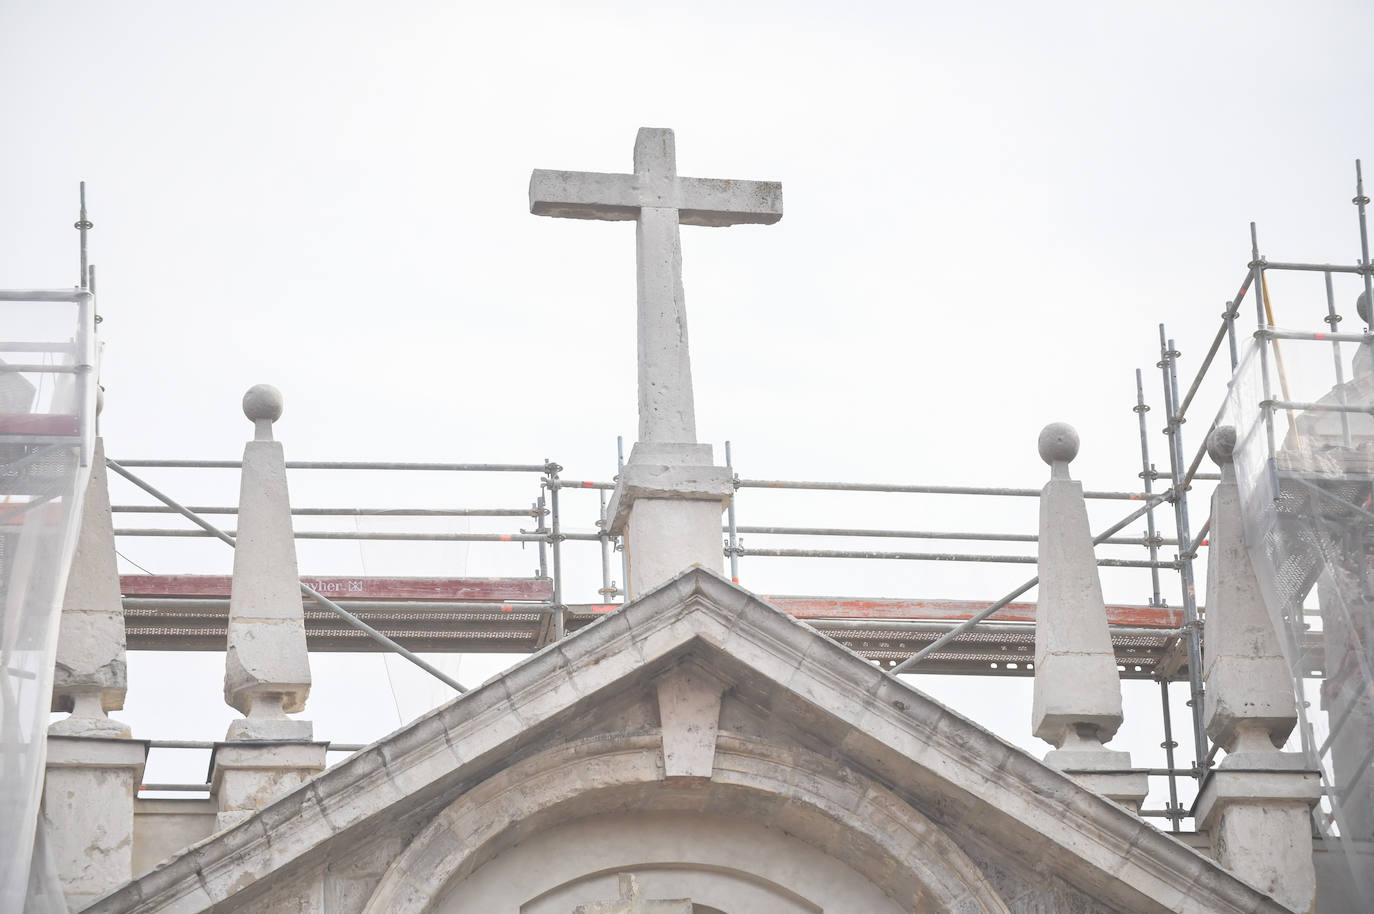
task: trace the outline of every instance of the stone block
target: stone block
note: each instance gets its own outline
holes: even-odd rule
[[[1041,658],[1037,658],[1033,696],[1032,723],[1034,735],[1056,746],[1064,744],[1066,730],[1077,725],[1096,726],[1101,741],[1109,740],[1119,728],[1123,720],[1119,673],[1112,655],[1048,652]]]
[[[1311,810],[1322,796],[1319,773],[1305,768],[1305,760],[1296,753],[1251,751],[1229,754],[1205,782],[1195,808],[1199,828],[1209,832],[1216,861],[1247,882],[1271,894],[1296,911],[1309,911],[1315,898],[1316,880],[1313,858]]]
[[[289,742],[237,742],[217,743],[212,755],[211,792],[217,803],[216,831],[221,830],[237,824],[280,796],[299,786],[325,768],[327,743]]]
[[[722,697],[726,684],[702,668],[690,663],[679,665],[658,681],[657,692],[661,723],[665,775],[668,779],[683,778],[708,779],[712,776]]]
[[[43,814],[48,827],[51,851],[67,902],[76,911],[133,878],[134,802],[147,754],[147,743],[121,739],[100,739],[52,736],[48,740],[47,772],[44,787]]]

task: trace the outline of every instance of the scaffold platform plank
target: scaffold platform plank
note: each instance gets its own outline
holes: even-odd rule
[[[523,653],[541,649],[549,636],[552,584],[548,578],[402,578],[318,577],[303,580],[410,650],[435,653],[478,652]],[[799,596],[765,596],[768,601],[880,665],[894,666],[990,604],[985,601]],[[226,576],[180,575],[129,575],[122,577],[128,644],[131,650],[224,650],[227,628],[230,579]],[[988,622],[963,635],[921,664],[924,672],[968,675],[1027,676],[1033,673],[1035,604],[1011,603]],[[1117,605],[1106,608],[1123,678],[1151,678],[1177,642],[1182,620],[1181,612],[1175,608]],[[380,646],[307,599],[304,610],[308,646],[311,651],[376,651]],[[620,604],[582,604],[566,606],[568,631],[576,631],[617,608]]]

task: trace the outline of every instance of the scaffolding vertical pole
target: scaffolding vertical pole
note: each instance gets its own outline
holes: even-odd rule
[[[1169,801],[1169,817],[1172,831],[1176,833],[1180,831],[1181,808],[1178,801],[1176,767],[1174,750],[1178,744],[1173,738],[1168,678],[1161,676],[1157,676],[1161,689],[1164,741],[1160,744],[1166,754],[1166,766],[1168,771]]]
[[[1185,640],[1188,658],[1188,674],[1195,745],[1195,766],[1200,776],[1208,745],[1203,719],[1204,707],[1201,674],[1201,654],[1189,519],[1184,476],[1186,461],[1182,447],[1181,432],[1182,419],[1177,414],[1178,393],[1176,361],[1179,354],[1172,340],[1167,339],[1165,327],[1160,324],[1161,361],[1157,365],[1161,369],[1167,422],[1165,432],[1169,442],[1170,471],[1177,538],[1179,543],[1179,567],[1186,635]]]
[[[1137,392],[1137,401],[1134,410],[1138,415],[1142,468],[1140,476],[1144,484],[1144,492],[1147,497],[1153,493],[1154,469],[1149,460],[1148,435],[1145,414],[1151,408],[1144,402],[1142,372],[1138,368],[1135,373]],[[1152,506],[1146,514],[1147,542],[1151,567],[1152,594],[1150,606],[1162,606],[1158,560],[1158,543]]]
[[[561,548],[562,538],[560,516],[560,486],[559,473],[563,467],[546,459],[545,466],[550,496],[550,533],[553,575],[553,598],[554,640],[562,640],[565,633],[565,607],[563,601],[562,585]]]
[[[629,581],[628,560],[628,553],[622,536],[620,547],[622,559],[622,589],[627,603],[629,599],[628,590]],[[617,436],[617,474],[616,478],[618,482],[623,471],[624,465],[623,442],[623,436]]]
[[[1325,270],[1324,275],[1328,315],[1324,319],[1333,334],[1337,332],[1341,316],[1336,312],[1331,270]],[[1343,367],[1341,361],[1340,343],[1332,340],[1333,361],[1337,394],[1340,405],[1347,405]],[[1342,410],[1339,414],[1342,430],[1342,442],[1345,447],[1351,447],[1351,441],[1348,414]]]
[[[1233,375],[1238,365],[1238,350],[1236,337],[1235,322],[1239,309],[1238,302],[1228,300],[1223,316],[1226,325],[1231,371]]]
[[[1280,495],[1275,458],[1276,450],[1272,396],[1269,371],[1269,340],[1261,334],[1259,341],[1260,368],[1263,400],[1262,409],[1265,424],[1267,455],[1266,465],[1271,498],[1277,502]],[[1257,329],[1262,333],[1268,326],[1264,285],[1264,267],[1259,254],[1256,223],[1250,222],[1250,231],[1252,246],[1252,272],[1257,313]]]
[[[545,535],[549,532],[545,524],[546,510],[545,496],[541,493],[538,497],[533,507],[537,522],[534,532],[539,535]],[[539,567],[539,577],[549,577],[547,550],[548,544],[546,538],[538,541]]]
[[[80,277],[79,288],[88,289],[88,231],[93,228],[93,224],[88,218],[86,199],[86,185],[83,180],[79,186],[80,205],[79,218],[74,227],[79,231],[80,243],[79,251],[80,261]]]
[[[616,595],[616,589],[612,586],[610,578],[610,536],[608,532],[608,520],[606,514],[607,507],[605,490],[601,489],[599,493],[600,503],[599,538],[601,557],[602,585],[600,592],[603,602],[610,603]]]
[[[1361,248],[1361,261],[1364,292],[1371,307],[1371,313],[1374,314],[1374,279],[1371,275],[1371,266],[1369,250],[1366,208],[1371,200],[1364,194],[1361,161],[1357,159],[1355,164],[1357,178],[1356,195],[1352,202],[1357,205]]]
[[[739,584],[738,561],[737,534],[735,500],[736,488],[727,504],[728,544],[727,550],[729,557],[731,579],[733,583]],[[732,486],[736,485],[732,462],[731,441],[725,441],[725,449],[726,467],[732,482]]]
[[[1374,336],[1369,335],[1374,328],[1374,276],[1370,275],[1374,268],[1370,260],[1367,221],[1367,207],[1371,199],[1364,194],[1361,160],[1356,159],[1356,195],[1352,201],[1357,207],[1361,249],[1361,264],[1365,298],[1371,318],[1366,327],[1366,344],[1371,350],[1370,356],[1374,356]]]

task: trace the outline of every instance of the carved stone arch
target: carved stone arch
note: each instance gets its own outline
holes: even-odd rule
[[[426,914],[441,897],[504,851],[552,829],[592,817],[660,813],[722,817],[761,826],[805,844],[854,871],[905,910],[970,914],[1007,914],[1007,908],[973,862],[940,828],[883,785],[835,760],[798,748],[725,733],[717,740],[713,777],[703,784],[686,787],[665,783],[660,733],[656,730],[593,737],[547,749],[496,773],[466,791],[438,814],[391,864],[364,909],[365,914]]]

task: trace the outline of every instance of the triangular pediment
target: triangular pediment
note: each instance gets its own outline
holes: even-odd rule
[[[1207,859],[721,576],[695,568],[334,766],[235,827],[210,837],[94,905],[95,913],[252,910],[287,891],[322,898],[334,889],[312,887],[331,872],[353,872],[353,903],[339,910],[427,910],[435,894],[511,845],[557,823],[644,803],[671,815],[742,816],[791,832],[827,852],[842,845],[867,849],[850,865],[896,881],[900,910],[915,907],[911,897],[933,910],[999,911],[1006,896],[1039,883],[1098,905],[1081,910],[1249,912],[1287,910]],[[855,837],[805,829],[826,816],[854,824]],[[910,868],[909,886],[889,870]]]

